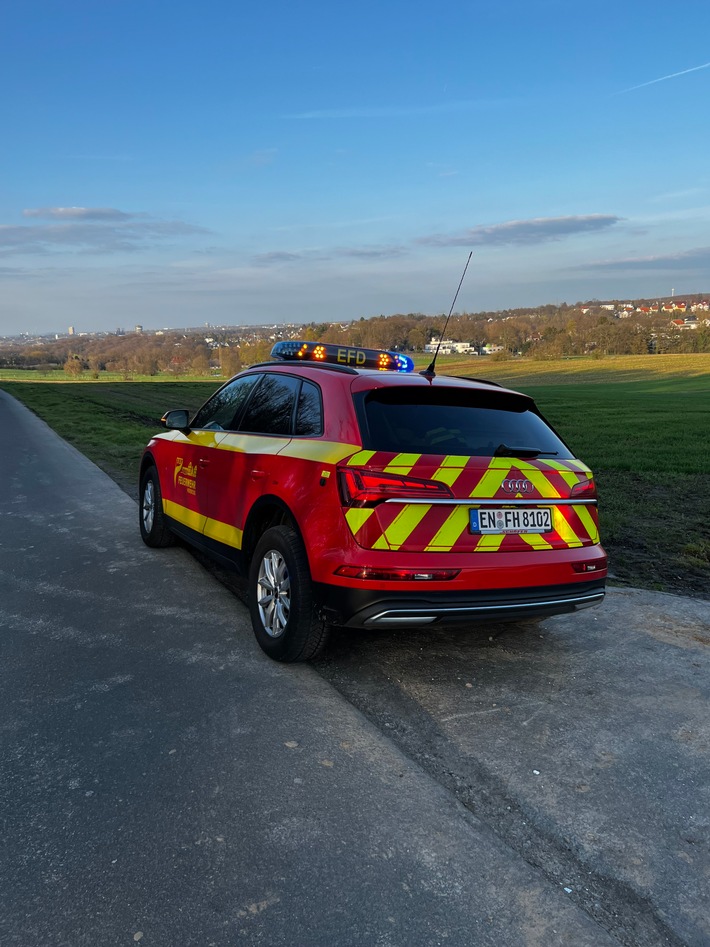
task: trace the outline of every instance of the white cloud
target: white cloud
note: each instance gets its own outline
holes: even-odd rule
[[[257,266],[276,266],[298,262],[307,264],[327,262],[331,260],[348,259],[367,261],[390,260],[404,255],[408,252],[405,247],[397,245],[373,246],[352,247],[342,246],[305,250],[295,252],[283,251],[274,251],[255,255],[250,262]]]
[[[686,271],[698,268],[705,272],[710,265],[710,247],[701,247],[675,253],[652,255],[640,257],[600,261],[590,263],[580,269],[617,271],[622,270],[679,270]]]
[[[260,267],[294,263],[309,263],[351,258],[365,261],[390,260],[411,255],[420,247],[458,247],[521,245],[533,245],[577,235],[605,230],[619,222],[622,218],[616,216],[596,214],[511,221],[486,227],[478,227],[454,234],[437,234],[414,239],[407,245],[400,243],[385,245],[339,246],[264,252],[252,257],[252,263]]]
[[[574,235],[605,230],[619,222],[622,218],[611,215],[594,214],[551,218],[536,218],[525,220],[514,220],[490,226],[480,226],[455,234],[437,234],[420,238],[416,242],[421,245],[442,247],[459,246],[469,247],[491,245],[495,246],[515,244],[535,244],[552,240],[557,240]]]
[[[142,215],[129,214],[113,208],[60,207],[23,209],[23,216],[30,218],[56,219],[63,220],[126,220]]]
[[[108,253],[133,251],[160,244],[175,238],[208,233],[204,229],[180,220],[163,220],[144,213],[128,213],[112,208],[55,207],[26,209],[22,216],[44,222],[18,225],[0,225],[0,256],[27,254],[72,253]]]
[[[252,262],[256,265],[261,266],[269,266],[295,262],[303,259],[303,255],[299,253],[280,251],[266,252],[268,253],[259,254],[254,257]]]

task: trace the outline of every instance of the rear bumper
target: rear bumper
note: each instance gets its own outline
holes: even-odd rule
[[[418,626],[437,623],[499,621],[513,621],[569,613],[602,603],[605,593],[605,580],[597,580],[562,585],[532,588],[478,590],[467,592],[422,592],[408,596],[399,590],[388,592],[337,587],[316,583],[314,589],[319,609],[324,619],[333,624],[354,628]]]

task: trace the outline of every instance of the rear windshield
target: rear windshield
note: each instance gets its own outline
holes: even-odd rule
[[[524,448],[561,459],[573,458],[568,448],[538,413],[531,399],[510,393],[450,388],[425,388],[417,386],[378,389],[363,394],[356,405],[365,449],[378,451],[479,456],[506,455],[502,447]]]

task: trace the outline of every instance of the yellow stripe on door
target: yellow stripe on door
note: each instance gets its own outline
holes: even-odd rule
[[[203,526],[205,519],[204,515],[190,509],[167,499],[163,499],[163,509],[166,515],[194,530],[202,532]]]
[[[220,521],[207,518],[204,528],[204,535],[221,543],[240,550],[243,543],[243,531]]]

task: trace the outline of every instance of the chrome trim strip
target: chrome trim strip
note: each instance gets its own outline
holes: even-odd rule
[[[598,500],[582,499],[542,498],[512,499],[505,498],[497,499],[480,499],[476,498],[460,499],[445,499],[391,498],[381,502],[388,504],[427,505],[434,506],[438,505],[478,507],[483,506],[508,506],[517,505],[530,507],[570,505],[598,505]]]
[[[590,607],[604,600],[605,592],[601,591],[589,595],[572,598],[565,598],[543,601],[523,602],[510,604],[458,606],[443,606],[432,609],[403,609],[394,608],[383,611],[367,619],[364,624],[407,622],[413,619],[425,623],[457,613],[485,613],[493,611],[497,612],[562,605],[571,605],[577,608]],[[437,613],[433,616],[428,613],[432,611]]]

